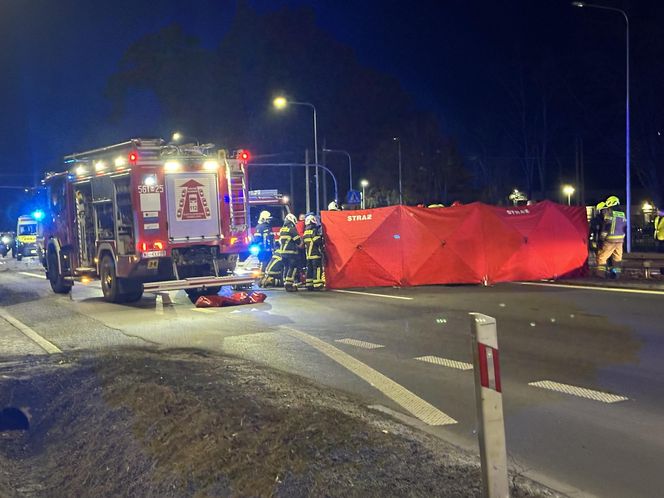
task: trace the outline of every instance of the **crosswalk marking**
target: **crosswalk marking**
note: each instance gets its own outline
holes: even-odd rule
[[[436,426],[456,424],[457,421],[415,394],[386,376],[335,347],[311,335],[290,327],[282,326],[282,330],[292,336],[310,345],[365,381],[413,415],[422,421],[430,425]]]
[[[611,394],[586,388],[556,382],[548,380],[541,381],[531,382],[528,385],[558,392],[584,398],[607,403],[613,403],[628,400],[629,398],[623,396]]]
[[[436,356],[423,356],[421,357],[416,357],[415,360],[426,362],[446,367],[453,368],[461,370],[473,370],[473,365],[469,363],[443,358]]]
[[[341,339],[335,340],[337,342],[354,346],[366,349],[373,349],[382,348],[386,346],[378,344],[354,339],[350,338]]]

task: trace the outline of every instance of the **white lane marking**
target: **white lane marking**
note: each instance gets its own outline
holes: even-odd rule
[[[399,296],[395,296],[373,293],[356,291],[333,289],[332,292],[344,293],[364,295],[375,297],[406,300],[412,300],[415,298],[409,297]]]
[[[0,307],[0,317],[15,327],[49,354],[58,353],[62,352],[58,347],[46,339],[29,327],[8,313],[5,308]]]
[[[414,358],[416,360],[422,361],[442,366],[447,367],[453,368],[461,370],[473,370],[473,365],[469,363],[439,357],[435,356],[423,356]]]
[[[619,288],[605,287],[581,285],[561,284],[538,282],[513,282],[514,284],[523,285],[527,285],[562,288],[588,290],[607,292],[642,294],[657,295],[664,295],[664,290],[631,289],[627,288]]]
[[[342,343],[358,347],[366,349],[374,349],[386,347],[382,345],[369,342],[348,338],[343,339],[339,339],[334,341],[337,342]]]
[[[286,333],[310,345],[365,381],[416,417],[427,424],[436,426],[454,424],[458,422],[454,419],[407,389],[381,373],[337,348],[315,337],[295,329],[285,326],[280,326]]]
[[[579,387],[547,380],[532,382],[527,385],[537,387],[575,396],[589,399],[606,403],[613,403],[628,400],[629,398],[623,396],[611,394],[586,388]]]
[[[85,282],[79,280],[75,282],[84,286],[97,288],[101,288],[100,282],[96,280],[89,280]],[[47,281],[45,274],[38,274],[27,272],[20,271],[16,273],[35,278],[38,278],[42,280]]]
[[[46,281],[46,279],[45,274],[41,274],[41,275],[33,273],[20,271],[16,273],[35,278],[38,278]]]

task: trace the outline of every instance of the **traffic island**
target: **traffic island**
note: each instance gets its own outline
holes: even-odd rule
[[[102,353],[74,353],[0,362],[0,408],[11,404],[29,417],[29,429],[0,431],[0,496],[157,496],[164,497],[205,496],[481,496],[481,475],[477,458],[457,448],[368,409],[348,395],[312,384],[308,381],[240,359],[200,351],[128,349]],[[552,491],[513,474],[511,496],[558,496]]]

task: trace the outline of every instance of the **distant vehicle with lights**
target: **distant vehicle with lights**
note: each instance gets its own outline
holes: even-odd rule
[[[200,295],[217,293],[223,285],[241,285],[253,281],[245,277],[238,277],[233,274],[240,253],[248,250],[250,233],[247,185],[247,151],[240,151],[232,156],[212,144],[194,145],[177,145],[158,139],[132,139],[125,142],[65,156],[65,171],[48,174],[43,182],[46,187],[49,207],[45,222],[43,262],[49,282],[55,293],[68,293],[76,279],[85,276],[100,277],[104,299],[115,303],[138,301],[143,293],[184,289],[193,301]]]
[[[14,246],[15,242],[15,237],[14,233],[10,232],[0,233],[0,256],[5,257],[9,254],[10,250],[13,256],[15,256]]]
[[[44,218],[44,211],[38,210],[29,215],[20,215],[17,222],[16,236],[14,242],[14,254],[17,260],[21,261],[23,257],[36,257],[40,256],[40,242],[42,242],[42,221]]]

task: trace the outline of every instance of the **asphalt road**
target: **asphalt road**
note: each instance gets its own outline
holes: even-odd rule
[[[182,292],[159,296],[148,295],[135,305],[115,305],[104,302],[97,282],[76,285],[71,296],[55,296],[33,263],[0,260],[0,309],[61,350],[136,345],[203,348],[241,355],[357,395],[365,404],[378,405],[412,418],[413,423],[454,443],[477,450],[475,408],[471,351],[469,312],[480,312],[497,318],[508,451],[511,465],[559,490],[575,496],[662,497],[660,478],[664,456],[664,312],[664,294],[646,294],[514,284],[491,287],[459,286],[360,290],[356,293],[335,292],[290,294],[272,289],[265,304],[197,311]],[[0,318],[0,345],[4,358],[43,353],[43,349]]]

